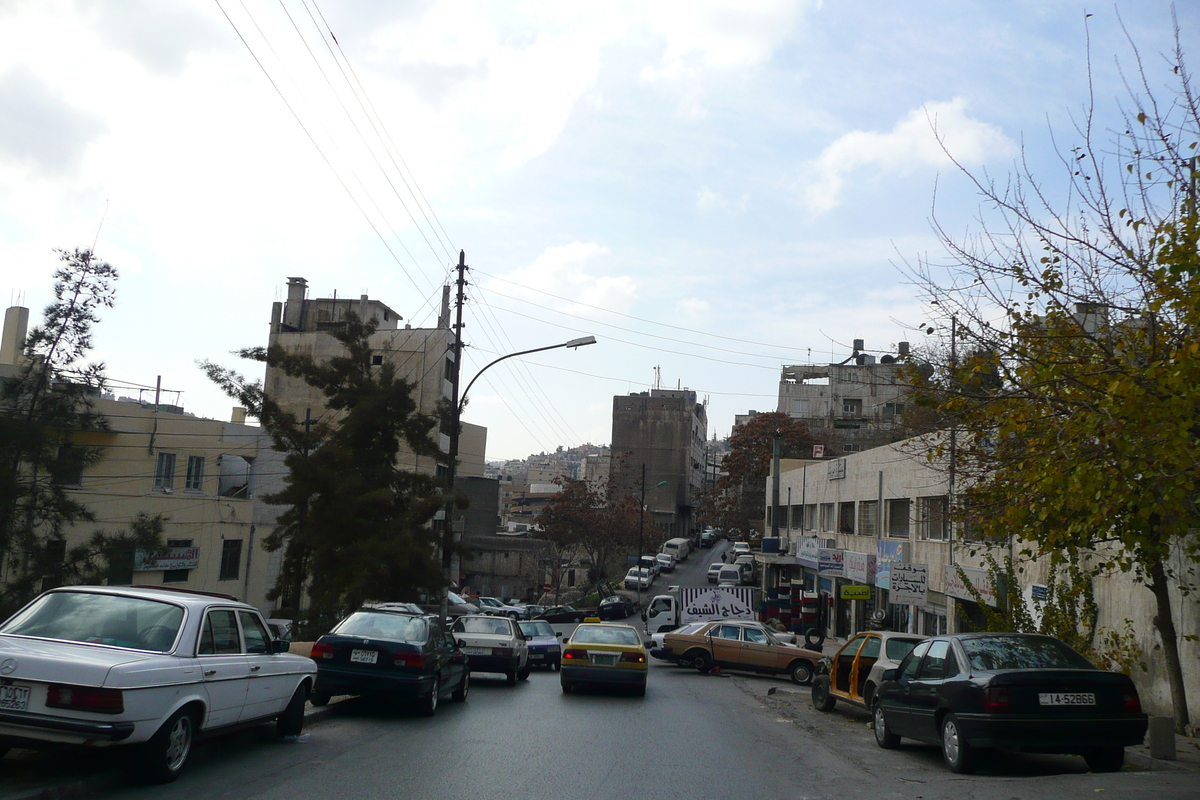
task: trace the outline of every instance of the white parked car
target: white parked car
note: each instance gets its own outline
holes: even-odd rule
[[[638,559],[637,567],[648,570],[653,575],[657,576],[661,568],[661,564],[656,555],[644,555]]]
[[[456,619],[451,627],[451,633],[468,658],[468,668],[470,672],[503,673],[509,686],[515,685],[518,680],[527,680],[531,669],[526,635],[522,631],[517,622],[501,616],[466,615]]]
[[[624,586],[628,589],[646,589],[650,587],[654,579],[654,575],[650,570],[642,568],[635,567],[630,569],[624,579]]]
[[[298,735],[303,727],[305,702],[317,672],[312,659],[287,653],[287,641],[274,640],[257,609],[234,598],[170,589],[115,587],[63,587],[42,594],[0,627],[0,748],[69,745],[136,747],[134,763],[142,778],[159,783],[173,781],[184,768],[196,737],[232,728],[275,721],[278,736]]]
[[[655,556],[658,563],[659,571],[667,573],[673,572],[676,566],[676,560],[674,556],[664,553],[660,553]]]
[[[710,564],[707,571],[707,579],[709,583],[716,583],[721,569],[727,565],[722,562],[715,562]]]
[[[507,604],[496,598],[492,597],[477,597],[477,604],[481,613],[487,615],[507,616],[512,619],[520,619],[526,616],[525,609]]]

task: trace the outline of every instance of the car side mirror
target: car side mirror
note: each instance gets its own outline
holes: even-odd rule
[[[897,668],[891,668],[883,671],[882,675],[881,677],[883,681],[892,681],[896,680],[897,676]]]
[[[562,638],[563,634],[562,632],[555,632],[555,636],[560,639]]]
[[[460,648],[462,648],[466,646],[464,642],[461,640],[455,640],[455,645]]]
[[[280,639],[272,640],[270,652],[275,653],[288,653],[290,650],[290,641]]]

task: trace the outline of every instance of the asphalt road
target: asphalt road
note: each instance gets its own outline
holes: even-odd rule
[[[653,664],[646,698],[599,691],[562,695],[556,673],[538,672],[512,689],[497,681],[478,681],[465,704],[445,703],[432,720],[361,701],[348,701],[330,718],[311,727],[308,743],[278,743],[251,732],[210,742],[198,749],[186,775],[167,787],[122,787],[101,797],[210,800],[323,798],[349,800],[406,797],[503,800],[582,797],[659,798],[939,798],[995,800],[1094,797],[1177,799],[1200,797],[1200,774],[1126,771],[1115,775],[1091,775],[1077,757],[1004,755],[986,762],[980,775],[957,776],[945,771],[936,748],[913,745],[894,752],[876,748],[865,715],[851,710],[822,716],[812,710],[806,690],[772,678],[702,676],[694,671]]]

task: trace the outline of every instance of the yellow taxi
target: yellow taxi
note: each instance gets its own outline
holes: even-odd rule
[[[561,661],[560,682],[563,693],[571,693],[576,686],[601,684],[628,687],[638,696],[644,696],[647,682],[647,654],[640,633],[631,625],[608,623],[584,623],[577,626],[564,646]]]

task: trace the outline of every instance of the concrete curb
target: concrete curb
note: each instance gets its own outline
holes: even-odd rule
[[[115,788],[123,784],[125,780],[124,770],[112,769],[101,773],[58,785],[36,787],[0,794],[2,800],[72,800]]]
[[[1141,752],[1141,748],[1126,748],[1125,763],[1140,769],[1160,771],[1200,771],[1200,763],[1184,760],[1173,760],[1155,759],[1145,752]]]

